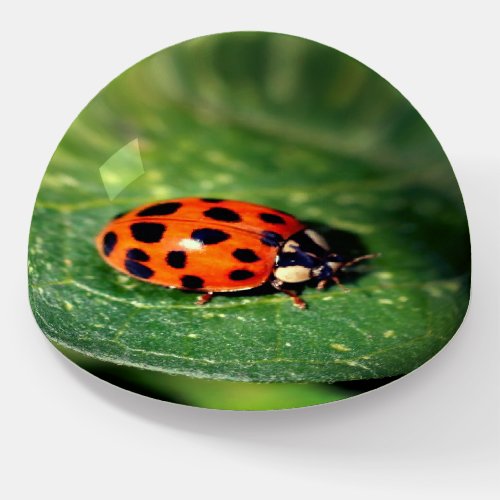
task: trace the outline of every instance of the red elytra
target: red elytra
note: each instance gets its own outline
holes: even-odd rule
[[[167,287],[206,292],[199,300],[200,304],[207,302],[214,292],[231,292],[255,288],[268,281],[276,288],[293,297],[295,305],[303,309],[306,305],[293,290],[287,289],[286,285],[317,279],[319,288],[323,288],[328,280],[338,281],[335,275],[342,268],[355,262],[346,262],[335,254],[331,254],[325,240],[293,216],[275,209],[247,202],[206,198],[178,198],[144,205],[116,217],[106,225],[97,237],[96,244],[101,257],[115,269],[138,279]],[[371,254],[354,260],[370,258]]]

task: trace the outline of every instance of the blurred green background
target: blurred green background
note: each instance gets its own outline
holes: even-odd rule
[[[96,96],[70,127],[51,160],[38,195],[31,228],[29,270],[31,307],[41,328],[54,344],[82,367],[115,384],[163,399],[212,408],[261,409],[296,407],[342,399],[383,384],[415,369],[439,351],[456,331],[466,311],[469,294],[470,253],[467,222],[461,196],[451,168],[437,140],[416,110],[387,82],[364,65],[335,50],[303,39],[279,34],[250,32],[221,34],[192,40],[156,53],[123,73]],[[193,294],[159,288],[119,274],[99,259],[92,240],[110,217],[148,201],[193,195],[237,199],[268,205],[292,213],[324,233],[335,251],[351,257],[367,252],[381,252],[382,256],[343,277],[351,292],[346,295],[335,286],[324,292],[305,289],[308,311],[296,311],[285,296],[273,294],[218,297],[203,309],[193,305]]]

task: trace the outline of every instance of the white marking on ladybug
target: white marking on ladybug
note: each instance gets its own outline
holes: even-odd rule
[[[187,239],[182,239],[179,243],[179,245],[189,250],[201,250],[204,246],[202,242],[198,240],[189,238],[185,238]]]
[[[330,249],[328,244],[324,237],[315,231],[311,229],[306,229],[304,232],[312,241],[321,247],[326,251]]]
[[[297,242],[295,240],[291,239],[290,239],[286,241],[281,250],[281,252],[286,252],[288,253],[295,252],[298,246],[299,246]],[[278,254],[277,259],[279,256]]]
[[[274,272],[275,277],[281,281],[288,283],[299,283],[310,280],[310,269],[306,267],[302,266],[288,266],[286,267],[278,267]]]

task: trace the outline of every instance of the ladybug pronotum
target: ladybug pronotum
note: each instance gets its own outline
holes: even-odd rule
[[[340,284],[337,275],[343,269],[375,255],[366,255],[347,261],[331,251],[324,238],[291,215],[268,207],[246,202],[208,198],[181,198],[144,205],[117,216],[105,226],[96,239],[97,248],[103,259],[117,270],[141,280],[171,288],[203,292],[196,303],[205,305],[216,292],[233,292],[256,288],[268,282],[276,289],[290,296],[295,306],[302,309],[307,306],[292,287],[312,280],[321,290],[331,281]]]

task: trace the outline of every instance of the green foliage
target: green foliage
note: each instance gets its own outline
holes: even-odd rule
[[[39,192],[32,223],[30,247],[30,298],[37,322],[52,341],[97,360],[176,375],[223,380],[263,382],[330,382],[398,376],[416,368],[442,348],[460,325],[468,303],[470,258],[467,223],[461,197],[449,163],[431,131],[407,101],[377,74],[339,52],[304,40],[280,35],[242,33],[201,38],[158,53],[120,75],[89,104],[69,129],[51,161]],[[311,308],[303,312],[293,308],[289,299],[281,294],[220,296],[204,308],[193,305],[195,295],[143,283],[115,272],[98,257],[93,240],[104,224],[117,213],[148,201],[193,195],[229,198],[265,204],[292,213],[323,231],[335,250],[354,256],[367,251],[383,254],[344,278],[350,294],[333,287],[323,292],[307,288],[303,295]],[[110,202],[98,170],[118,150],[138,137],[145,172]]]
[[[176,403],[215,409],[240,410],[261,410],[293,408],[332,402],[353,396],[365,391],[385,385],[389,380],[373,381],[365,383],[322,384],[316,383],[255,383],[202,379],[142,369],[101,361],[55,344],[60,350],[71,360],[89,372],[117,386],[151,397]]]

